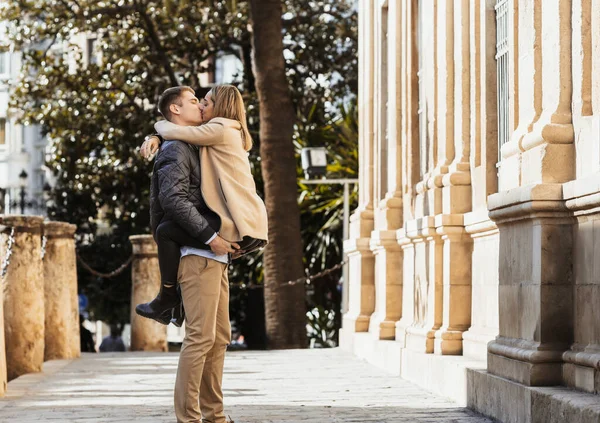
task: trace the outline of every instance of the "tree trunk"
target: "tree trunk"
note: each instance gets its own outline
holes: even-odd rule
[[[292,137],[295,115],[285,71],[281,20],[282,12],[281,0],[251,0],[253,67],[260,108],[260,143],[261,163],[269,221],[269,244],[264,252],[266,328],[269,348],[303,348],[307,347],[306,332],[305,284],[288,285],[287,282],[304,276],[300,227],[300,216],[297,200],[297,187],[296,160]]]

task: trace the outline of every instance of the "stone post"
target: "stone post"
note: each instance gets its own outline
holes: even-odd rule
[[[1,223],[10,230],[15,229],[14,237],[15,241],[6,275],[3,280],[4,300],[4,332],[6,344],[6,356],[8,381],[14,379],[24,374],[37,372],[41,372],[44,359],[44,324],[45,320],[44,305],[44,280],[41,256],[41,234],[43,218],[35,216],[4,216]],[[6,242],[5,234],[2,241]]]
[[[160,274],[157,255],[157,247],[151,235],[136,235],[129,237],[133,247],[134,260],[132,266],[132,291],[131,314],[131,351],[167,351],[167,327],[153,320],[142,317],[135,313],[135,308],[137,304],[149,302],[156,296],[160,288]]]
[[[81,354],[80,329],[79,320],[80,319],[79,312],[78,282],[77,275],[76,252],[73,238],[70,238],[65,244],[73,243],[73,247],[64,246],[65,250],[65,261],[72,260],[73,266],[73,275],[68,278],[69,290],[70,294],[69,298],[70,304],[69,308],[70,312],[70,320],[72,323],[70,330],[71,330],[71,334],[69,338],[70,352],[70,358],[79,358]],[[69,259],[69,250],[73,257]],[[70,267],[66,266],[68,270]]]
[[[78,356],[80,349],[79,334],[78,307],[73,310],[73,296],[72,287],[75,286],[75,297],[77,301],[77,279],[74,237],[76,226],[63,222],[45,222],[44,227],[44,234],[46,238],[45,254],[43,259],[45,306],[45,343],[44,360],[65,359]]]

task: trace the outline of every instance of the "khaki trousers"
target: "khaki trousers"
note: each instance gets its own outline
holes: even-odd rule
[[[222,423],[226,421],[224,413],[222,387],[223,368],[226,348],[231,340],[231,329],[229,317],[229,301],[228,266],[217,261],[194,255],[182,257],[179,268],[179,279],[186,316],[185,335],[181,350],[175,386],[175,411],[178,423]]]

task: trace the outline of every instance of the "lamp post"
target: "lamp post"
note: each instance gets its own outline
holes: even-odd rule
[[[350,213],[349,206],[350,194],[349,185],[358,183],[358,179],[347,178],[339,179],[326,179],[327,153],[325,147],[315,147],[311,148],[303,148],[301,152],[302,167],[306,178],[300,182],[307,185],[325,185],[342,184],[344,188],[343,201],[343,242],[349,238],[349,219]],[[348,310],[348,264],[343,265],[342,282],[342,313]],[[315,176],[322,177],[318,179],[311,180],[310,178]],[[346,255],[344,251],[342,259],[346,260]]]
[[[26,171],[23,169],[19,175],[20,195],[20,211],[21,215],[24,215],[25,213],[26,202],[25,202],[27,182],[28,175]]]
[[[53,188],[46,182],[42,189],[42,196],[34,198],[27,198],[27,187],[28,175],[26,171],[22,170],[18,176],[19,178],[19,192],[18,199],[16,198],[8,203],[10,209],[19,210],[21,215],[24,215],[27,209],[35,213],[45,214],[50,198],[50,194]]]

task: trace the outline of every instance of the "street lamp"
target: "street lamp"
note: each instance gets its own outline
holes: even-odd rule
[[[303,148],[301,151],[301,159],[302,167],[304,171],[306,180],[312,177],[326,177],[327,153],[325,147],[313,147],[311,148]]]
[[[23,169],[19,175],[20,195],[20,209],[21,215],[25,215],[25,207],[26,205],[25,200],[26,192],[25,192],[27,185],[27,180],[28,176],[27,172]]]
[[[42,196],[35,198],[28,198],[26,188],[27,190],[28,173],[23,169],[18,176],[19,180],[19,200],[10,201],[9,205],[11,209],[20,209],[20,214],[24,215],[27,209],[35,213],[37,212],[44,213],[47,208],[52,188],[46,181],[42,189]]]
[[[326,184],[341,184],[344,186],[343,207],[343,241],[349,239],[349,217],[350,213],[349,206],[349,185],[358,183],[358,179],[345,178],[343,179],[326,179],[327,153],[325,147],[313,147],[311,148],[303,148],[301,151],[302,167],[304,171],[306,179],[300,182],[306,185],[311,184],[315,185]],[[348,301],[348,264],[343,265],[342,306],[342,312],[347,311]],[[322,179],[309,180],[313,176],[320,176]],[[342,259],[346,260],[345,252]]]

